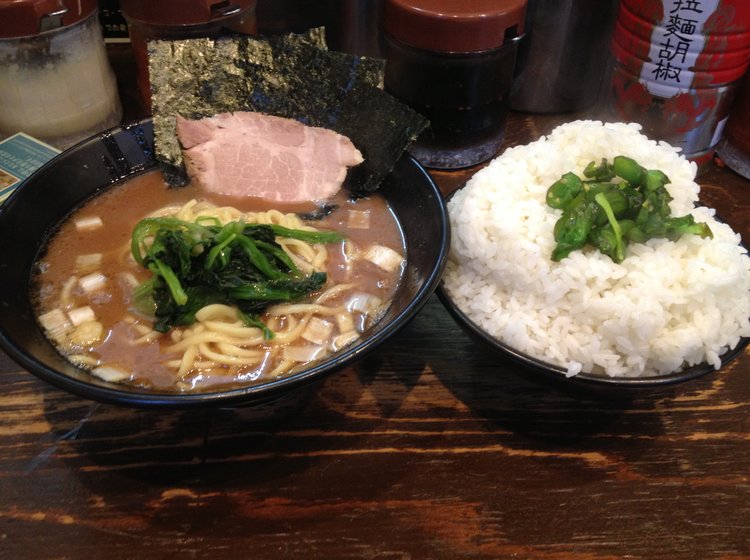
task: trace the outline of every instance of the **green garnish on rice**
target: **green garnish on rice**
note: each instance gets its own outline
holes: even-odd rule
[[[572,251],[591,245],[618,263],[624,261],[626,249],[629,243],[642,243],[653,238],[678,239],[686,233],[711,238],[713,234],[707,224],[695,221],[691,214],[673,218],[669,204],[672,198],[665,186],[670,181],[666,174],[659,170],[647,170],[631,158],[619,154],[610,164],[605,157],[600,163],[591,161],[583,171],[584,179],[571,172],[566,173],[547,190],[546,201],[550,207],[563,210],[563,214],[555,224],[554,237],[557,244],[552,253],[552,260],[559,261],[568,256]]]

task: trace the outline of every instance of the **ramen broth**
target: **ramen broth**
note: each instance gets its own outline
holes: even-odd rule
[[[404,239],[396,219],[381,196],[376,195],[352,201],[342,192],[329,202],[336,207],[327,217],[304,223],[318,230],[342,232],[346,241],[325,245],[329,257],[323,271],[327,273],[326,285],[307,299],[313,303],[324,292],[327,307],[353,310],[349,320],[332,314],[318,318],[296,319],[269,316],[271,308],[259,317],[274,331],[292,327],[288,323],[300,320],[325,324],[329,332],[326,340],[297,340],[302,350],[279,349],[275,339],[265,340],[256,348],[265,356],[259,362],[243,363],[242,356],[256,351],[240,350],[223,365],[199,356],[188,372],[179,373],[174,364],[186,359],[181,351],[170,351],[181,338],[180,330],[192,327],[175,327],[168,333],[153,332],[153,318],[145,316],[133,308],[133,286],[150,278],[151,273],[137,264],[130,254],[131,235],[136,222],[166,207],[181,207],[195,200],[247,212],[269,211],[268,205],[255,200],[208,195],[196,187],[168,188],[159,172],[151,171],[128,180],[89,201],[72,215],[52,237],[39,261],[34,283],[39,318],[63,313],[66,323],[85,322],[92,314],[103,329],[101,335],[92,343],[83,335],[56,337],[44,319],[40,321],[59,350],[71,361],[96,373],[101,366],[127,372],[123,382],[145,387],[182,391],[202,391],[220,386],[245,385],[263,381],[305,368],[310,363],[294,355],[309,353],[314,362],[354,341],[377,321],[392,299],[401,278],[405,261],[384,268],[376,259],[365,258],[372,246],[399,257],[405,255]],[[308,205],[281,207],[275,203],[275,209],[285,213],[307,212],[313,209]],[[337,286],[344,288],[339,292],[330,289]]]

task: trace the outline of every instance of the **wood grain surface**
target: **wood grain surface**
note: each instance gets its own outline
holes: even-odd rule
[[[42,383],[0,353],[0,559],[178,559],[192,558],[459,559],[521,558],[545,560],[674,559],[750,559],[750,356],[744,354],[723,370],[666,392],[637,395],[629,399],[608,399],[539,384],[513,364],[487,352],[464,334],[434,296],[421,313],[374,355],[304,391],[267,405],[183,412],[142,411],[85,401]],[[714,167],[700,179],[703,199],[746,239],[750,239],[750,183],[727,169]],[[513,115],[509,118],[506,146],[532,140],[569,116]],[[446,194],[459,186],[474,169],[461,173],[433,174]],[[128,117],[138,116],[139,108],[128,101],[132,92],[126,64],[119,74]]]

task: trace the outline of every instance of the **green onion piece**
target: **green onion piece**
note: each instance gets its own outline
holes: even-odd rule
[[[605,213],[614,233],[616,241],[615,248],[615,262],[622,262],[624,255],[621,229],[608,200],[604,193],[600,192],[595,195],[595,201],[601,206]]]

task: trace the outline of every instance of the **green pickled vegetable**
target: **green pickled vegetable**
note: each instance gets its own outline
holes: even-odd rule
[[[595,212],[592,206],[587,203],[584,196],[580,194],[563,213],[563,215],[556,224],[554,233],[557,246],[553,253],[553,260],[557,261],[569,255],[572,251],[583,247],[594,224],[594,220]]]
[[[547,204],[553,208],[560,209],[564,208],[569,205],[572,200],[580,193],[583,187],[583,181],[575,174],[570,172],[565,174],[548,189],[546,197]]]
[[[632,185],[632,186],[637,187],[641,185],[643,181],[643,175],[645,170],[634,160],[625,156],[616,156],[613,161],[614,173]]]
[[[342,240],[344,236],[331,232],[313,232],[290,229],[274,225],[247,224],[236,221],[223,225],[209,218],[190,222],[168,217],[144,219],[136,225],[131,238],[131,251],[136,261],[154,274],[134,290],[134,305],[143,312],[155,316],[155,330],[166,333],[172,326],[193,324],[198,310],[209,304],[220,303],[237,307],[239,316],[246,324],[263,328],[266,338],[273,335],[259,319],[259,314],[270,304],[298,299],[322,287],[326,280],[326,274],[318,271],[306,277],[276,241],[277,237],[293,238],[312,243],[330,243]]]
[[[554,235],[556,246],[552,253],[552,259],[557,262],[568,256],[572,251],[592,246],[618,263],[624,260],[628,243],[642,243],[654,238],[666,238],[674,241],[686,234],[714,237],[706,223],[696,223],[692,215],[673,217],[669,205],[672,199],[665,186],[671,182],[662,170],[647,170],[633,159],[625,156],[616,156],[610,165],[606,158],[598,162],[592,161],[583,170],[583,179],[571,171],[566,173],[548,189],[546,199],[550,207],[562,210],[562,215],[555,224]]]
[[[598,165],[595,161],[590,162],[583,171],[584,177],[600,182],[610,181],[615,177],[615,173],[613,165],[606,162],[608,161],[604,157]]]

